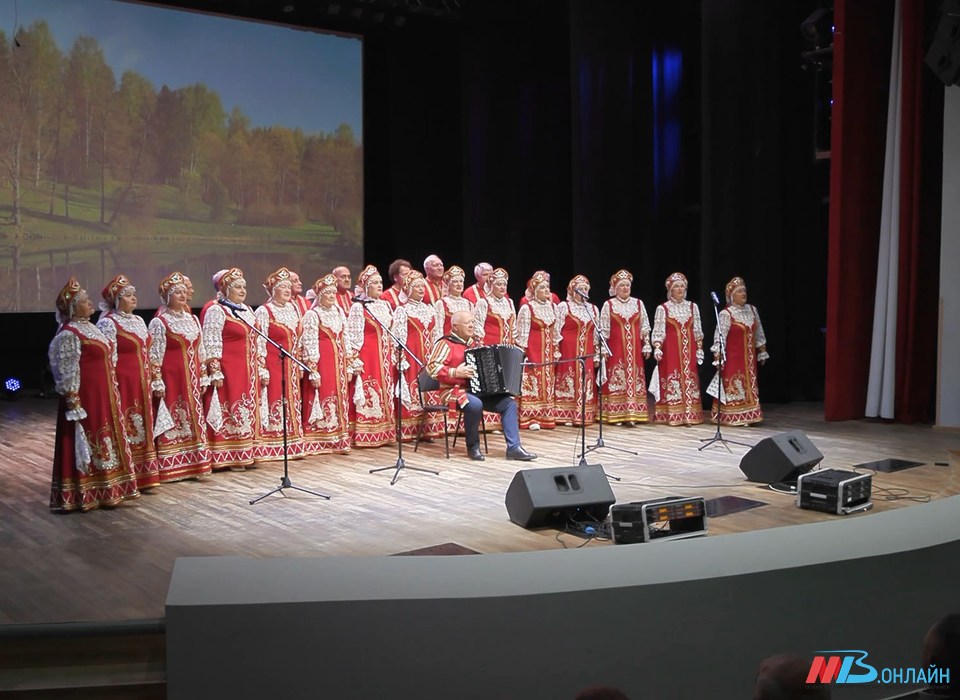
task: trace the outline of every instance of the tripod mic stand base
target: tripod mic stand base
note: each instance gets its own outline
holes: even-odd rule
[[[274,494],[279,493],[285,495],[283,492],[286,488],[310,494],[327,500],[331,500],[331,496],[304,488],[293,485],[288,475],[284,475],[281,479],[281,485],[267,493],[249,502],[252,505]]]
[[[392,469],[396,470],[391,480],[390,485],[395,485],[401,471],[407,469],[414,471],[429,473],[436,475],[439,475],[439,471],[431,469],[406,465],[402,457],[399,458],[394,466],[377,468],[369,470],[370,475],[371,474]]]
[[[608,473],[603,469],[602,465],[594,464],[588,464],[586,460],[585,455],[581,455],[578,467],[594,467],[599,468],[606,478],[614,480],[619,482],[622,478]]]
[[[598,438],[595,444],[586,448],[586,452],[588,453],[594,450],[603,449],[608,449],[634,455],[639,456],[639,452],[633,450],[607,445],[604,442],[602,438]]]
[[[724,438],[718,434],[719,435],[709,438],[703,438],[699,440],[705,444],[698,447],[698,452],[718,442],[722,444],[729,450],[728,444],[731,444],[746,447],[753,447],[753,445],[746,443]]]

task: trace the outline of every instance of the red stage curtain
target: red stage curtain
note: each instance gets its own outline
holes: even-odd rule
[[[879,239],[886,118],[889,81],[893,2],[889,0],[865,3],[854,0],[836,0],[834,7],[833,119],[831,137],[831,154],[825,388],[825,418],[830,421],[864,417],[868,376]]]
[[[901,117],[902,121],[901,150],[900,225],[894,419],[899,422],[927,421],[930,417],[930,406],[935,380],[939,285],[939,216],[932,222],[925,221],[922,215],[924,207],[939,206],[939,187],[924,187],[925,177],[942,180],[942,169],[938,166],[925,170],[923,166],[924,139],[940,140],[941,132],[928,122],[924,109],[931,93],[943,93],[943,88],[924,64],[924,10],[926,3],[922,0],[902,0],[903,33],[902,42],[903,59]],[[934,98],[932,107],[936,110],[937,102]]]

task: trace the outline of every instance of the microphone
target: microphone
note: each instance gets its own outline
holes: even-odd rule
[[[355,303],[359,303],[365,305],[373,303],[376,300],[366,298],[356,297],[351,297],[351,301]]]
[[[716,292],[710,291],[710,295],[714,304],[719,306],[720,305],[720,301]]]
[[[589,296],[579,288],[575,288],[574,290],[576,294],[578,294],[582,300],[587,301],[589,301]]]
[[[246,311],[246,309],[243,305],[237,304],[228,300],[225,298],[220,298],[216,301],[221,305],[227,307],[235,312],[239,312]]]

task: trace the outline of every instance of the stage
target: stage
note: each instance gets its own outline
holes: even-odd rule
[[[249,501],[279,486],[283,463],[269,463],[241,473],[223,472],[201,480],[162,485],[115,509],[63,515],[50,514],[48,506],[56,401],[31,398],[0,402],[0,625],[162,618],[171,571],[177,557],[234,555],[268,557],[379,556],[425,549],[429,553],[532,551],[563,548],[616,546],[608,542],[582,539],[553,530],[528,531],[509,522],[504,504],[506,489],[517,470],[575,465],[580,459],[580,430],[570,427],[522,434],[525,447],[540,456],[534,463],[506,462],[502,435],[491,434],[486,462],[469,462],[461,439],[445,460],[442,439],[414,450],[406,444],[402,453],[408,465],[438,469],[440,476],[405,470],[391,487],[392,470],[369,475],[370,468],[395,465],[396,446],[290,461],[292,484],[332,495],[329,501],[296,490],[249,505]],[[746,480],[738,465],[747,447],[714,445],[700,452],[701,439],[713,436],[714,426],[678,427],[642,425],[633,428],[605,426],[603,436],[607,448],[589,452],[587,461],[622,479],[610,482],[618,503],[670,496],[736,497],[758,501],[764,505],[708,520],[708,537],[840,518],[795,507],[793,498]],[[959,494],[960,434],[954,431],[865,420],[835,423],[823,422],[821,404],[764,405],[765,422],[750,428],[725,428],[724,437],[752,444],[766,436],[801,429],[824,456],[822,468],[850,469],[853,465],[891,458],[922,462],[922,466],[873,476],[873,510],[850,517],[854,519],[901,507],[923,508],[923,502]],[[597,444],[598,427],[586,430],[586,446]],[[670,547],[669,540],[641,546]]]

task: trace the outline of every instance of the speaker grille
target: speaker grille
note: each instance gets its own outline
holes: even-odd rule
[[[602,521],[607,515],[609,509],[616,501],[601,465],[587,465],[579,467],[568,467],[523,470],[516,473],[506,493],[505,504],[510,520],[523,527],[530,528],[564,525],[572,520],[577,521],[591,520]]]

